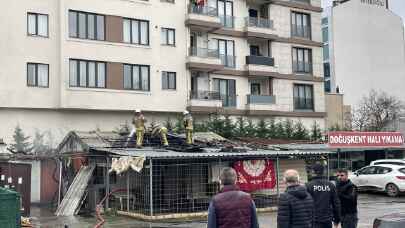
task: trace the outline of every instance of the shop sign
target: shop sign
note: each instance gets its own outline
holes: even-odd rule
[[[328,145],[335,148],[354,147],[399,147],[403,146],[404,142],[404,138],[401,132],[345,132],[339,131],[341,132],[329,132],[328,137]]]

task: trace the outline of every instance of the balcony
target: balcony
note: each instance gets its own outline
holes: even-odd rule
[[[247,104],[265,104],[263,105],[275,104],[276,100],[275,101],[275,96],[269,95],[254,95],[248,94],[247,97]]]
[[[276,34],[276,33],[273,26],[273,21],[266,18],[250,17],[246,17],[245,20],[245,33],[246,31],[248,37],[260,38],[269,39],[273,38]]]
[[[199,71],[208,72],[218,70],[222,70],[224,67],[221,60],[219,56],[218,50],[215,50],[206,48],[190,47],[189,50],[189,55],[187,59],[186,65],[188,69],[198,70]]]
[[[219,92],[198,90],[199,91],[190,91],[190,100],[188,106],[195,107],[205,107],[218,108],[222,107],[222,101]]]
[[[202,31],[206,32],[209,31],[213,31],[223,26],[219,17],[218,18],[218,13],[217,9],[212,7],[206,6],[201,6],[189,4],[188,13],[185,23],[188,26],[192,29],[196,31]]]
[[[274,67],[275,63],[274,62],[274,58],[270,57],[262,56],[249,55],[251,56],[246,56],[246,70],[250,72],[276,72],[276,68]]]
[[[295,97],[293,98],[294,102],[294,110],[297,111],[314,111],[314,102],[313,98],[307,98]]]
[[[311,0],[289,0],[292,2],[306,4],[311,4]]]
[[[223,65],[226,67],[231,68],[235,68],[236,66],[236,56],[229,55],[225,55],[221,54],[219,56],[222,66]]]
[[[220,21],[223,27],[231,29],[235,27],[235,18],[234,16],[224,15],[219,15]]]

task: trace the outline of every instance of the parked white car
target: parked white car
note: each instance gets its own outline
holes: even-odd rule
[[[363,191],[377,191],[386,192],[390,196],[394,197],[400,195],[400,192],[405,192],[405,167],[398,165],[370,165],[372,166],[367,166],[353,173],[349,174],[349,177],[353,183],[357,186],[359,190]]]
[[[405,166],[405,159],[379,159],[381,160],[376,160],[371,162],[370,165],[398,165]]]

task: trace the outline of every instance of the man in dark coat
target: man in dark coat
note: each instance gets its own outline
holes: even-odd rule
[[[313,213],[314,207],[313,200],[311,196],[307,191],[305,187],[299,184],[299,173],[295,170],[287,170],[284,174],[284,180],[287,186],[286,192],[281,194],[279,199],[277,220],[278,228],[312,228],[313,222]]]
[[[358,213],[357,206],[357,187],[352,183],[348,177],[348,171],[344,169],[337,170],[337,180],[338,178],[337,187],[337,191],[341,204],[341,224],[342,228],[356,228],[358,220],[357,211]]]
[[[233,168],[227,167],[222,170],[220,176],[220,182],[223,187],[220,193],[215,196],[214,197],[209,206],[208,213],[208,228],[259,228],[255,205],[250,195],[250,194],[240,191],[236,185],[237,175]]]
[[[315,206],[314,215],[314,228],[332,228],[332,222],[336,228],[340,222],[340,202],[337,193],[335,185],[327,179],[324,175],[324,166],[321,164],[315,164],[313,167],[313,172],[315,176],[313,178],[310,182],[306,184],[307,190],[311,195],[314,201],[314,208]]]

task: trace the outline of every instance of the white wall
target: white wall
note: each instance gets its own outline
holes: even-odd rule
[[[334,71],[336,79],[336,84],[344,94],[344,103],[350,105],[356,105],[360,100],[362,96],[367,94],[372,89],[385,91],[391,95],[398,96],[401,100],[405,101],[405,94],[402,87],[405,83],[405,44],[403,32],[403,23],[400,17],[385,8],[362,3],[358,0],[353,0],[333,8],[333,27]]]

